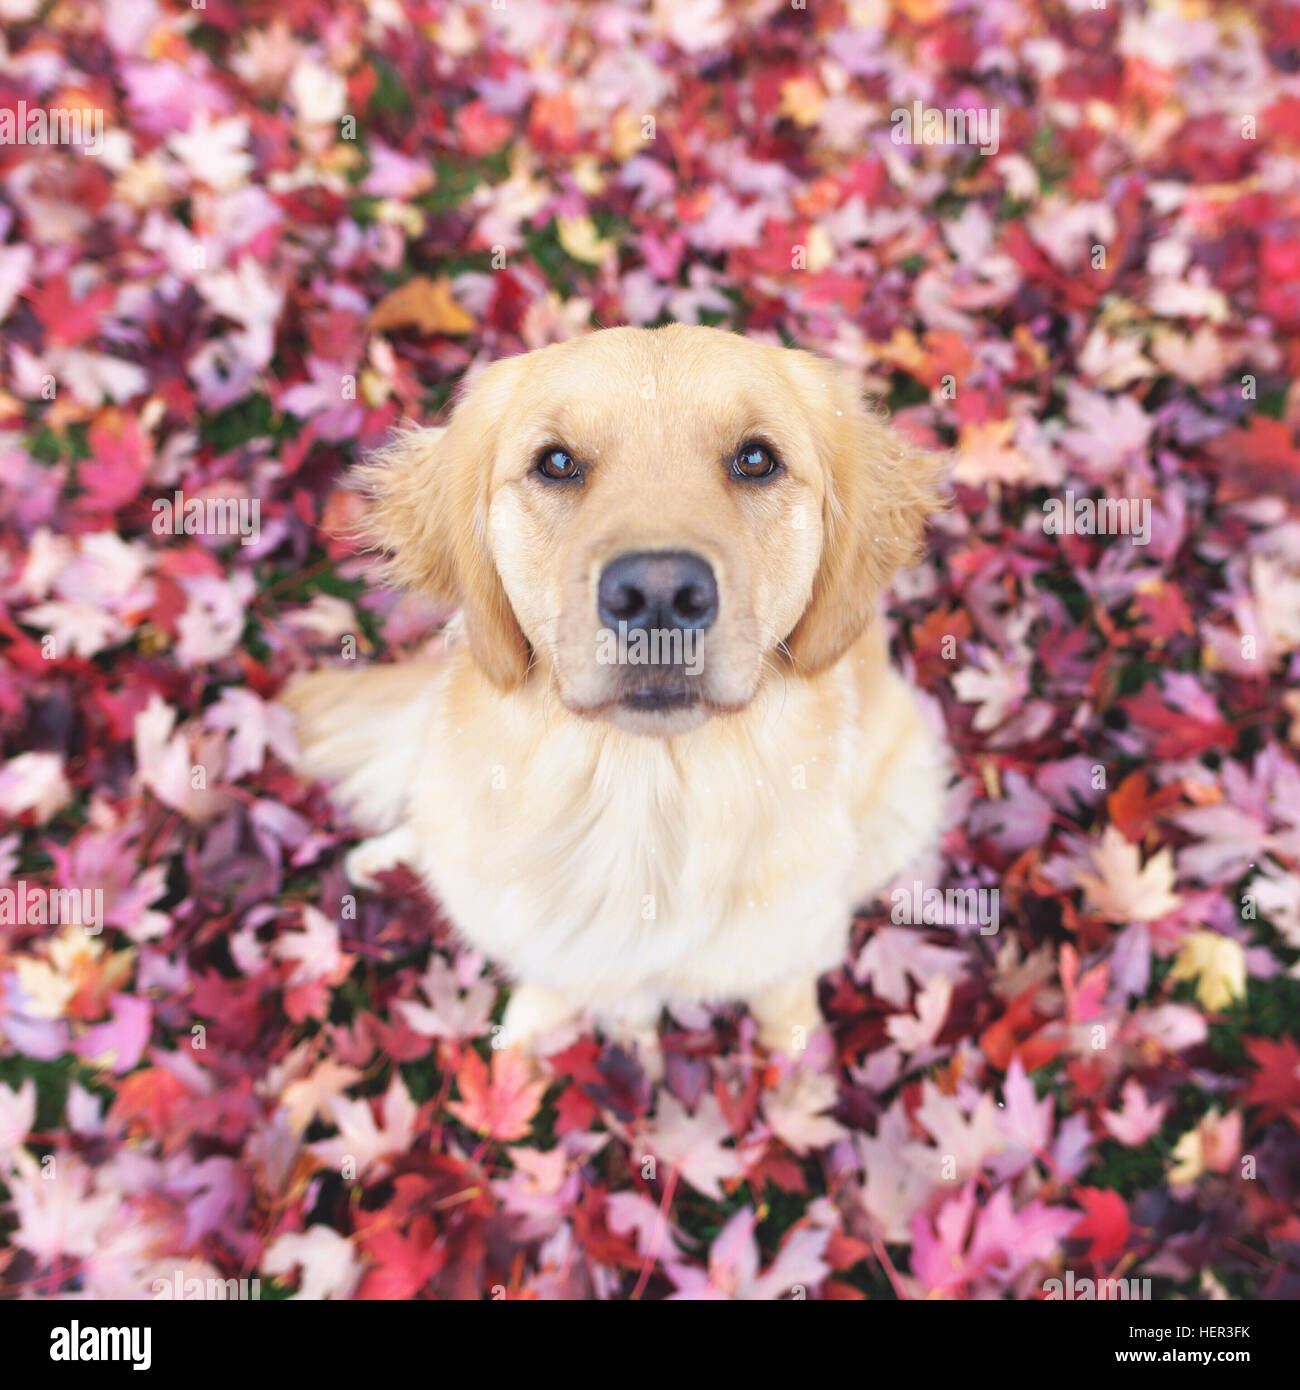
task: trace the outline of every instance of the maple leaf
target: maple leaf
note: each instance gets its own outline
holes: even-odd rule
[[[302,931],[285,933],[275,940],[272,950],[277,959],[293,963],[287,983],[293,987],[323,979],[333,983],[346,976],[352,959],[341,951],[339,926],[336,922],[308,903],[302,910]]]
[[[607,258],[614,249],[615,244],[612,238],[600,238],[590,216],[581,215],[574,217],[560,216],[557,220],[557,239],[568,255],[577,260],[594,265],[599,264]]]
[[[1147,774],[1141,770],[1128,774],[1107,798],[1107,810],[1110,821],[1132,842],[1139,843],[1156,818],[1179,803],[1181,794],[1180,787],[1176,784],[1164,787],[1153,792]]]
[[[415,1219],[406,1233],[382,1228],[366,1233],[363,1249],[373,1264],[366,1272],[358,1294],[361,1299],[410,1300],[433,1278],[445,1261],[447,1254],[445,1247],[439,1247],[432,1221],[426,1215]]]
[[[471,332],[476,326],[475,319],[454,300],[449,281],[444,276],[432,280],[424,276],[414,276],[385,296],[372,310],[368,320],[369,329],[376,332],[413,327],[426,336],[463,334]]]
[[[1004,1101],[998,1117],[999,1127],[1007,1142],[1006,1150],[992,1159],[991,1166],[999,1178],[1009,1178],[1019,1173],[1038,1155],[1046,1153],[1050,1148],[1053,1130],[1054,1105],[1050,1094],[1039,1100],[1020,1060],[1017,1056],[1010,1062],[1003,1090]]]
[[[1211,442],[1206,451],[1229,473],[1244,475],[1243,487],[1250,496],[1261,490],[1273,491],[1296,500],[1300,498],[1300,456],[1291,427],[1286,422],[1253,412],[1243,428],[1226,431]]]
[[[975,487],[982,487],[990,483],[1007,483],[1012,485],[1037,481],[1034,461],[1018,448],[1015,441],[1016,421],[1009,419],[967,423],[963,426],[953,476],[956,481]]]
[[[118,1123],[125,1121],[130,1132],[146,1134],[152,1137],[168,1133],[179,1105],[189,1094],[183,1082],[170,1071],[162,1067],[150,1067],[131,1073],[121,1083],[111,1111],[113,1120]]]
[[[286,1108],[290,1125],[296,1134],[302,1134],[318,1113],[331,1115],[333,1103],[345,1089],[361,1079],[362,1072],[327,1056],[309,1074],[285,1085],[280,1095],[281,1102]]]
[[[1193,875],[1207,882],[1217,882],[1228,875],[1243,875],[1249,866],[1262,859],[1268,844],[1267,828],[1262,816],[1232,805],[1218,804],[1185,810],[1172,817],[1174,823],[1197,837],[1203,843],[1178,850],[1179,869],[1186,875]]]
[[[1139,848],[1129,843],[1118,827],[1106,826],[1100,843],[1090,851],[1092,870],[1076,869],[1075,880],[1084,890],[1088,902],[1099,915],[1113,922],[1150,921],[1161,917],[1179,907],[1180,898],[1173,893],[1174,873],[1172,852],[1163,848],[1143,866]]]
[[[940,1185],[942,1174],[932,1149],[912,1139],[904,1102],[901,1097],[877,1119],[876,1135],[855,1134],[854,1139],[864,1172],[864,1180],[857,1193],[858,1202],[882,1240],[892,1243],[907,1243],[911,1237],[911,1221],[914,1214],[927,1204],[931,1195]]]
[[[297,1268],[302,1274],[296,1297],[307,1301],[350,1297],[360,1276],[361,1266],[351,1243],[331,1227],[318,1224],[301,1233],[288,1232],[279,1236],[263,1253],[260,1267],[267,1275],[284,1277]]]
[[[532,1073],[528,1062],[517,1049],[496,1050],[492,1052],[491,1071],[474,1049],[466,1049],[457,1072],[457,1083],[462,1099],[449,1105],[450,1112],[480,1134],[504,1142],[514,1142],[526,1136],[546,1088],[545,1079],[530,1080]]]
[[[721,1183],[740,1176],[744,1170],[744,1160],[736,1148],[726,1146],[732,1132],[712,1094],[704,1095],[692,1115],[671,1093],[661,1096],[655,1117],[640,1130],[639,1141],[699,1191],[720,1201],[725,1196]]]
[[[1028,673],[1023,664],[1004,662],[994,653],[986,650],[981,655],[983,669],[975,666],[964,667],[952,676],[952,686],[962,702],[980,704],[971,725],[976,732],[988,732],[998,727],[1019,707],[1029,692]]]
[[[914,1053],[933,1045],[942,1029],[949,1010],[953,988],[951,980],[941,975],[936,977],[918,995],[915,1002],[916,1020],[904,1015],[895,1015],[887,1020],[886,1027],[889,1037],[905,1052]]]
[[[0,811],[13,818],[30,812],[39,823],[45,823],[71,799],[71,789],[64,774],[62,761],[56,754],[44,752],[20,753],[0,767]]]
[[[76,1040],[75,1049],[77,1055],[88,1062],[121,1075],[131,1071],[138,1065],[150,1036],[153,1018],[153,1009],[150,1000],[119,992],[111,998],[113,1018],[87,1030]]]
[[[336,1137],[316,1142],[308,1147],[326,1163],[341,1170],[349,1165],[359,1177],[386,1157],[406,1152],[412,1145],[417,1110],[399,1074],[395,1074],[382,1100],[383,1126],[376,1122],[375,1103],[366,1098],[354,1100],[337,1094],[329,1100],[329,1116],[340,1132]]]
[[[18,294],[26,285],[35,261],[34,247],[20,244],[0,247],[0,323],[4,322]]]
[[[24,625],[42,629],[53,639],[55,651],[65,655],[69,653],[85,657],[93,656],[128,639],[132,630],[115,615],[94,603],[63,600],[52,600],[29,607],[23,614]]]
[[[1087,1239],[1090,1243],[1085,1258],[1098,1263],[1113,1260],[1124,1250],[1131,1229],[1128,1210],[1121,1195],[1113,1190],[1084,1187],[1074,1189],[1072,1196],[1084,1208],[1085,1214],[1071,1230],[1070,1235],[1077,1239]]]
[[[741,1209],[726,1223],[710,1247],[707,1272],[676,1263],[669,1270],[680,1291],[669,1299],[757,1300],[770,1301],[795,1291],[819,1285],[830,1271],[823,1255],[831,1233],[827,1230],[797,1226],[788,1233],[777,1256],[765,1272],[760,1273],[761,1256],[753,1233],[758,1220],[752,1209]]]
[[[1154,1105],[1149,1104],[1143,1086],[1133,1078],[1125,1082],[1121,1094],[1120,1109],[1101,1112],[1101,1120],[1107,1131],[1119,1142],[1129,1147],[1139,1147],[1158,1132],[1168,1109],[1168,1102],[1159,1102]]]
[[[1222,1173],[1228,1171],[1241,1155],[1242,1119],[1240,1112],[1232,1112],[1224,1117],[1215,1106],[1195,1126],[1178,1140],[1173,1150],[1174,1165],[1169,1172],[1169,1183],[1175,1186],[1191,1185],[1206,1171]]]
[[[1010,1187],[1004,1186],[994,1191],[977,1221],[971,1252],[972,1259],[998,1265],[998,1277],[1001,1282],[1010,1282],[1022,1271],[1035,1262],[1051,1259],[1058,1251],[1061,1240],[1069,1234],[1077,1220],[1076,1212],[1034,1200],[1015,1210]]]
[[[134,724],[134,742],[139,781],[166,804],[181,810],[192,810],[199,802],[192,786],[192,757],[188,738],[183,731],[174,731],[178,712],[154,693],[145,707],[137,713]]]
[[[1032,1200],[1017,1211],[1013,1206],[1009,1187],[997,1188],[983,1208],[976,1210],[975,1185],[968,1182],[961,1194],[942,1205],[932,1222],[919,1212],[913,1219],[912,1271],[933,1296],[978,1289],[990,1281],[1006,1285],[1033,1262],[1049,1259],[1078,1220],[1078,1213]]]
[[[922,1102],[915,1111],[915,1118],[933,1138],[937,1147],[934,1163],[934,1176],[949,1181],[964,1181],[978,1171],[986,1160],[1002,1153],[1006,1144],[996,1105],[991,1094],[981,1093],[968,1114],[956,1097],[944,1095],[934,1083],[927,1079],[922,1084]],[[941,1171],[940,1159],[951,1160],[951,1168]]]
[[[227,752],[226,776],[233,781],[260,770],[268,748],[290,766],[294,764],[296,756],[292,717],[284,707],[261,700],[253,691],[240,687],[224,689],[219,700],[204,711],[203,722],[205,727],[228,731],[231,735]]]
[[[397,1000],[395,1006],[410,1027],[421,1036],[458,1039],[479,1037],[485,1030],[496,994],[496,988],[488,978],[476,978],[463,985],[457,971],[435,952],[419,982],[419,988],[428,1001],[427,1005],[411,1000]]]
[[[1132,1026],[1139,1033],[1154,1040],[1167,1052],[1177,1052],[1204,1042],[1208,1033],[1207,1021],[1200,1011],[1187,1005],[1168,1003],[1151,1008],[1139,1009],[1132,1017]]]
[[[52,1181],[31,1159],[6,1179],[17,1227],[7,1238],[45,1263],[60,1256],[91,1257],[104,1245],[104,1233],[122,1207],[122,1193],[112,1188],[97,1190],[94,1172],[73,1155],[60,1155],[57,1181]]]
[[[1174,982],[1196,979],[1196,995],[1202,1006],[1213,1013],[1226,1008],[1236,999],[1244,998],[1246,990],[1246,972],[1245,953],[1240,943],[1228,936],[1213,931],[1194,931],[1186,937],[1178,953],[1169,978]]]
[[[1293,1038],[1284,1037],[1277,1043],[1261,1037],[1243,1039],[1246,1049],[1259,1070],[1252,1078],[1242,1101],[1245,1106],[1261,1108],[1263,1119],[1279,1116],[1289,1119],[1293,1126],[1300,1130],[1300,1049]]]
[[[856,961],[855,974],[865,983],[869,983],[876,995],[900,1008],[907,1008],[911,995],[909,976],[924,988],[938,975],[954,981],[960,980],[968,968],[968,959],[962,951],[931,943],[915,928],[883,926],[872,932]]]
[[[813,1149],[826,1147],[845,1136],[845,1129],[825,1112],[834,1108],[838,1098],[838,1088],[834,1077],[813,1072],[807,1068],[795,1068],[785,1076],[775,1090],[765,1096],[763,1102],[764,1113],[774,1132],[796,1153],[803,1154]]]

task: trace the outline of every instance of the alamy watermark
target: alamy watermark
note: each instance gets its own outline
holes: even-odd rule
[[[171,498],[161,497],[154,500],[152,529],[156,535],[239,535],[241,545],[256,544],[260,537],[260,500],[243,497],[188,497],[178,489]]]
[[[0,926],[17,925],[73,925],[82,927],[88,935],[99,935],[103,929],[103,888],[48,889],[19,880],[14,886],[0,887]]]
[[[997,934],[1000,921],[1000,891],[996,888],[950,888],[946,890],[927,888],[919,881],[914,881],[910,888],[900,887],[892,892],[891,921],[897,924],[926,925],[957,925],[978,924],[982,935]]]
[[[1106,498],[1076,497],[1072,490],[1067,490],[1064,498],[1050,498],[1044,504],[1044,533],[1052,535],[1066,534],[1089,535],[1124,535],[1130,537],[1134,545],[1149,545],[1151,533],[1151,503],[1149,498]]]
[[[927,107],[918,99],[909,107],[895,108],[891,113],[891,139],[897,144],[952,145],[977,145],[984,156],[996,154],[1000,146],[998,108],[949,108]]]
[[[151,1283],[152,1298],[161,1301],[245,1301],[261,1299],[261,1281],[257,1277],[249,1278],[185,1277],[182,1269],[175,1269],[170,1279],[164,1277],[156,1278]]]
[[[1043,1287],[1047,1301],[1150,1301],[1152,1282],[1149,1278],[1140,1279],[1102,1278],[1095,1280],[1088,1278],[1076,1279],[1072,1269],[1066,1269],[1065,1279],[1051,1278],[1045,1281]]]
[[[134,1370],[148,1370],[151,1365],[151,1328],[138,1326],[104,1327],[83,1324],[73,1319],[68,1326],[58,1326],[51,1330],[50,1360],[57,1361],[131,1362]]]
[[[599,665],[646,665],[680,667],[689,675],[699,676],[703,669],[703,631],[698,629],[667,628],[659,629],[629,629],[626,623],[620,622],[616,631],[608,626],[597,632],[596,659]]]
[[[102,152],[104,141],[104,113],[102,108],[55,108],[29,107],[25,100],[19,100],[15,108],[0,108],[0,145],[54,145],[78,147],[88,154],[97,156]]]

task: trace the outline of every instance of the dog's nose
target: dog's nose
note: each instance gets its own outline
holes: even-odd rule
[[[717,585],[712,568],[703,558],[690,552],[647,551],[624,554],[607,564],[600,577],[597,596],[599,618],[612,629],[623,623],[630,630],[705,630],[713,623],[718,611]]]

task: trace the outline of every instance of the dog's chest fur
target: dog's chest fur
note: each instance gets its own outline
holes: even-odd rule
[[[882,776],[906,781],[906,762],[929,757],[921,743],[908,755],[910,696],[900,679],[886,671],[863,673],[849,660],[817,683],[774,683],[744,714],[672,740],[645,738],[568,716],[531,685],[515,696],[484,702],[472,666],[452,660],[429,693],[422,717],[422,749],[407,796],[421,871],[467,939],[516,974],[594,1004],[632,982],[645,996],[715,998],[767,987],[792,973],[827,970],[842,958],[852,905],[909,857],[895,809],[878,803]]]

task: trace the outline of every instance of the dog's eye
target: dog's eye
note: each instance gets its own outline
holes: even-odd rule
[[[536,464],[536,471],[543,477],[551,481],[564,482],[574,481],[580,478],[580,470],[572,455],[562,448],[554,447],[543,450]]]
[[[765,445],[754,441],[749,441],[741,446],[732,463],[732,471],[735,476],[750,480],[758,480],[768,478],[777,472],[779,465],[772,453]]]

